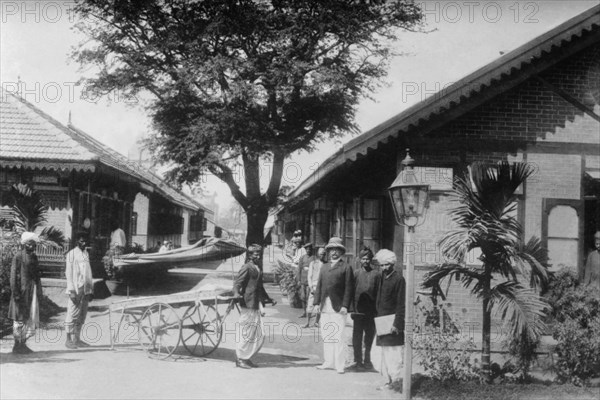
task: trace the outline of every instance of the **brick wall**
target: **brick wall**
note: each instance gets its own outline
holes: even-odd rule
[[[532,236],[542,237],[543,199],[581,200],[583,196],[581,186],[583,167],[597,168],[600,161],[596,155],[586,155],[568,149],[567,143],[588,143],[596,146],[600,144],[599,123],[550,90],[547,86],[534,79],[528,80],[431,133],[433,137],[472,141],[492,139],[502,142],[515,143],[514,151],[491,149],[483,151],[466,147],[462,156],[468,164],[477,161],[525,161],[534,165],[536,173],[526,182],[524,208],[524,231],[526,240]],[[559,64],[542,74],[542,78],[573,96],[599,114],[600,77],[597,66],[600,59],[600,44]],[[447,213],[454,205],[445,193],[433,193],[426,221],[416,229],[412,243],[404,246],[404,263],[408,253],[412,251],[417,269],[415,274],[416,282],[420,282],[428,269],[425,265],[439,263],[442,259],[438,243],[445,233],[453,228]],[[481,326],[481,302],[464,289],[459,281],[453,281],[448,292],[449,313],[461,323],[471,323],[480,330]],[[415,155],[426,163],[439,164],[458,161],[459,157],[454,150],[441,149],[438,153]],[[493,317],[492,336],[500,331],[501,321]],[[560,143],[552,149],[539,144]],[[583,222],[575,219],[567,223],[578,225]],[[427,304],[432,302],[420,296]],[[477,261],[474,254],[472,261]]]
[[[600,139],[598,132],[598,122],[572,105],[538,81],[531,78],[521,84],[448,124],[432,135],[440,137],[447,136],[458,138],[538,142],[543,141],[581,143],[598,143]],[[600,59],[600,45],[596,45],[558,64],[540,75],[543,79],[566,92],[597,112],[599,108],[598,84],[600,83],[597,66]],[[486,158],[491,156],[499,158],[506,157],[499,153],[492,153],[480,154]]]

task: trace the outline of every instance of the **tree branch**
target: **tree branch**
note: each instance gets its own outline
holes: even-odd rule
[[[247,196],[242,193],[238,185],[235,181],[232,170],[227,166],[223,164],[213,164],[208,167],[209,171],[218,178],[228,185],[231,191],[231,194],[244,210],[247,210],[249,204]],[[216,169],[219,168],[220,170]]]

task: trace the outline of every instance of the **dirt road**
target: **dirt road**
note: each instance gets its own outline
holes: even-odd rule
[[[234,324],[239,316],[233,312],[226,322],[223,340],[216,351],[206,358],[191,358],[183,348],[167,360],[150,359],[137,343],[137,333],[133,325],[123,326],[114,350],[109,349],[109,318],[101,313],[109,302],[119,300],[121,296],[114,296],[105,300],[92,302],[88,319],[82,336],[94,346],[88,349],[67,350],[64,346],[66,336],[62,327],[63,313],[57,317],[28,342],[35,353],[17,357],[11,353],[12,340],[10,336],[1,342],[0,369],[1,383],[0,398],[5,399],[15,398],[108,399],[197,398],[216,399],[333,399],[398,398],[398,394],[375,390],[384,380],[377,372],[338,374],[334,371],[321,371],[314,368],[321,363],[322,343],[316,328],[302,329],[303,320],[298,319],[300,310],[290,308],[276,285],[268,285],[268,291],[279,303],[274,307],[267,307],[265,322],[270,327],[262,350],[255,360],[261,367],[257,369],[245,370],[234,368],[235,351]],[[192,288],[201,278],[193,274],[178,274],[148,291],[139,291],[133,294],[138,296],[159,294]],[[61,306],[65,307],[65,299],[58,290],[53,298]],[[375,347],[373,353],[375,366],[379,361],[379,349]]]

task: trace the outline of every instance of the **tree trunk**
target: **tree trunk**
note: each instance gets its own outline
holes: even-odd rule
[[[247,228],[246,245],[257,244],[263,246],[264,244],[264,228],[268,215],[269,210],[268,206],[260,206],[258,207],[251,207],[246,211],[247,215]]]
[[[482,371],[486,382],[491,383],[490,365],[491,345],[491,310],[489,310],[491,277],[487,273],[483,285],[483,308],[482,331]]]

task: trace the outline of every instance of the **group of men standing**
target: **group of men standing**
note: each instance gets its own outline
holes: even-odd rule
[[[33,336],[39,324],[39,301],[42,296],[42,290],[38,260],[35,250],[40,240],[37,234],[30,232],[24,232],[21,236],[21,247],[13,257],[10,276],[11,297],[9,305],[9,316],[13,321],[13,335],[14,339],[13,354],[28,354],[33,351],[26,345],[27,339]],[[65,321],[66,340],[65,344],[67,348],[72,349],[90,346],[81,339],[81,329],[86,319],[88,303],[92,299],[93,289],[93,281],[89,255],[86,248],[88,243],[87,235],[82,233],[77,236],[76,247],[66,254],[66,264],[65,275],[66,279],[67,309]]]
[[[396,255],[390,250],[380,250],[375,256],[369,248],[359,252],[360,266],[356,270],[342,258],[346,251],[341,238],[332,237],[326,246],[318,249],[315,257],[313,244],[303,245],[296,238],[291,245],[294,251],[287,255],[298,268],[297,277],[305,307],[301,318],[307,317],[305,328],[310,327],[311,316],[316,316],[315,326],[319,327],[323,343],[323,362],[317,369],[334,369],[339,373],[346,373],[346,319],[350,315],[354,322],[353,328],[354,370],[359,371],[375,369],[371,360],[371,348],[377,333],[377,345],[382,347],[382,364],[380,370],[387,379],[386,387],[401,377],[402,352],[404,341],[404,322],[405,282],[400,271],[395,269]],[[260,349],[264,340],[262,329],[262,307],[273,300],[269,298],[263,286],[261,265],[262,247],[253,244],[248,249],[247,263],[240,269],[234,284],[234,295],[240,299],[242,313],[238,325],[239,334],[236,351],[236,366],[242,368],[256,368],[257,366],[251,359]],[[394,321],[389,332],[376,332],[375,319],[379,316],[391,316]],[[377,260],[378,268],[372,264],[373,259]]]

